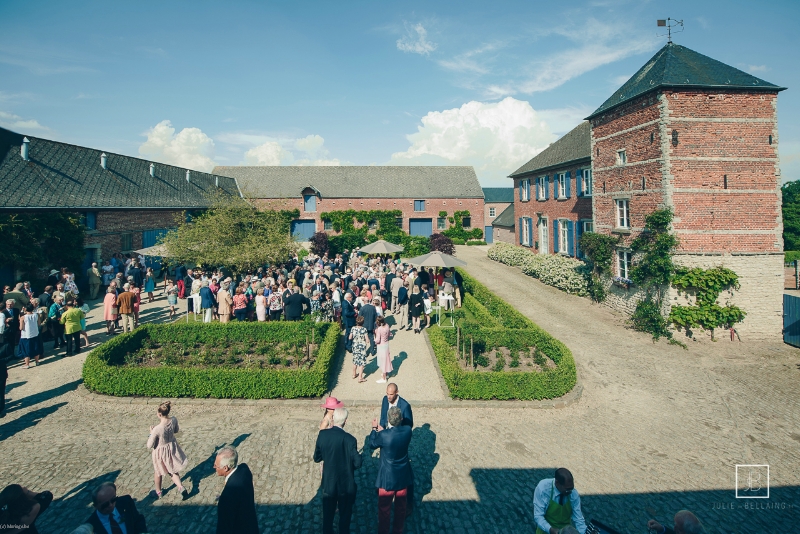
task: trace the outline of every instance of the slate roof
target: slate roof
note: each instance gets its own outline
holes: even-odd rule
[[[582,160],[590,160],[591,154],[591,134],[589,122],[583,121],[577,126],[510,175],[511,178],[531,174]]]
[[[485,188],[483,190],[485,203],[513,203],[514,199],[514,187],[500,188]]]
[[[183,209],[208,207],[207,194],[216,191],[215,176],[192,170],[189,184],[186,180],[186,169],[155,162],[155,177],[150,176],[150,161],[107,152],[107,169],[101,168],[101,155],[104,151],[29,136],[29,161],[23,160],[19,152],[24,136],[0,127],[0,209],[123,209],[128,208]],[[219,188],[231,195],[240,195],[235,179],[219,176]]]
[[[608,110],[657,88],[699,88],[744,89],[750,91],[780,91],[784,89],[733,67],[680,45],[668,43],[652,57],[649,61],[606,101],[587,118],[590,119]]]
[[[213,173],[237,179],[244,197],[249,198],[299,198],[305,188],[310,187],[318,191],[322,198],[483,198],[484,196],[474,169],[467,166],[220,166],[214,168]]]
[[[514,208],[514,204],[512,203],[492,221],[492,226],[508,227],[513,228],[515,224]]]

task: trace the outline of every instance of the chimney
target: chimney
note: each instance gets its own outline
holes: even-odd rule
[[[219,177],[217,176],[215,176],[215,186],[218,187],[219,187]]]
[[[21,156],[24,161],[29,161],[29,146],[30,142],[28,138],[24,136],[23,141],[21,147]]]
[[[108,156],[104,153],[102,153],[100,158],[101,160],[101,166],[103,169],[107,169],[107,164]]]
[[[155,177],[155,166],[152,162],[149,167],[150,171],[150,175],[151,177]]]
[[[186,174],[186,179],[187,183],[190,183],[190,173],[191,171],[187,169]]]

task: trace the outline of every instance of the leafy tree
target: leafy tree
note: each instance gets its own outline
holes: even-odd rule
[[[166,234],[160,242],[166,247],[168,257],[173,261],[220,266],[226,266],[236,272],[244,272],[265,265],[284,261],[298,248],[290,234],[290,218],[287,213],[271,210],[260,211],[244,200],[236,197],[220,196],[211,199],[211,207],[188,223],[181,219],[177,229]]]
[[[36,269],[68,267],[76,272],[84,259],[84,245],[85,229],[79,213],[59,213],[41,212],[28,214],[14,213],[0,215],[0,265],[12,266],[16,270],[22,271],[28,275],[35,275]]]
[[[786,182],[782,187],[782,201],[784,250],[791,251],[796,251],[800,250],[800,181]]]
[[[329,243],[328,234],[323,231],[318,231],[310,238],[311,252],[317,255],[322,255],[329,250]]]
[[[455,247],[451,238],[445,235],[441,234],[434,234],[430,236],[430,251],[439,251],[445,254],[455,255]]]

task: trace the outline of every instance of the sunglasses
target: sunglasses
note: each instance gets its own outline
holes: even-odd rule
[[[99,510],[100,509],[104,509],[113,504],[117,501],[117,497],[112,498],[98,505]]]

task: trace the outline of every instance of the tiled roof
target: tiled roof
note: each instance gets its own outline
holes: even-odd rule
[[[513,228],[515,224],[514,208],[514,204],[512,203],[492,221],[492,226],[509,227]]]
[[[583,121],[577,126],[510,175],[511,178],[528,174],[584,159],[589,160],[591,155],[591,138],[590,125],[587,121]]]
[[[510,203],[514,201],[514,187],[506,188],[483,188],[484,197],[485,203]]]
[[[107,169],[101,168],[101,155],[104,151],[29,136],[29,161],[23,160],[20,154],[23,136],[0,127],[0,209],[49,208],[200,208],[208,206],[207,194],[220,190],[232,195],[240,195],[236,183],[232,178],[194,171],[190,172],[190,183],[186,181],[186,169],[155,162],[155,178],[150,175],[150,161],[107,152]],[[218,177],[219,189],[215,186]]]
[[[305,188],[310,187],[318,191],[322,198],[483,198],[483,193],[473,168],[465,166],[221,166],[214,168],[213,173],[236,178],[245,198],[299,198]]]
[[[780,91],[784,89],[733,67],[680,45],[669,43],[660,50],[635,74],[605,102],[587,118],[589,119],[608,110],[654,89],[668,87],[695,88],[742,89],[753,91]]]

